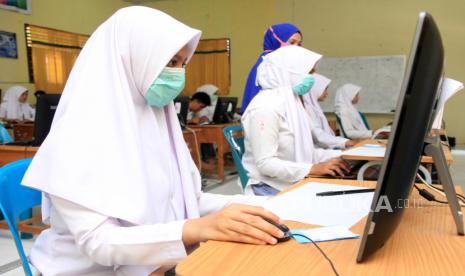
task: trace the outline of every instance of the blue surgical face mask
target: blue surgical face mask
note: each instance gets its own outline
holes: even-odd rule
[[[159,75],[153,82],[148,89],[144,96],[147,103],[151,106],[160,108],[165,106],[175,99],[181,92],[185,86],[185,68],[175,68],[165,67]]]
[[[315,82],[315,78],[311,75],[309,74],[305,76],[301,83],[293,87],[293,92],[300,96],[305,94],[308,93],[314,84]]]

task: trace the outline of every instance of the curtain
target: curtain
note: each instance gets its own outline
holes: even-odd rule
[[[188,96],[194,94],[198,87],[204,84],[212,84],[218,86],[220,95],[225,95],[229,94],[230,86],[230,40],[226,38],[222,38],[218,39],[205,39],[200,41],[196,50],[191,60],[186,67],[186,86],[182,94]]]
[[[43,90],[49,93],[61,93],[63,90],[70,72],[79,53],[89,36],[31,25],[26,24],[26,39],[27,43],[30,80],[35,83],[36,90]]]

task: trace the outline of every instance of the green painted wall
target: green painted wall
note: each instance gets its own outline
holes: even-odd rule
[[[203,38],[231,37],[232,56],[231,61],[232,95],[241,97],[245,81],[249,70],[260,53],[263,33],[270,24],[281,22],[292,22],[302,29],[304,36],[304,46],[326,56],[395,55],[409,53],[417,16],[422,9],[432,13],[441,31],[446,53],[446,76],[465,82],[465,57],[462,53],[465,48],[465,18],[462,14],[465,9],[465,1],[461,0],[389,0],[328,0],[324,1],[306,0],[237,0],[233,1],[221,0],[155,0],[153,1],[139,1],[144,5],[160,9],[188,24],[203,31]],[[24,15],[8,11],[0,10],[0,30],[17,32],[20,58],[16,60],[0,59],[0,88],[6,87],[13,83],[27,82],[27,63],[24,57],[25,53],[23,24],[28,23],[82,33],[90,33],[104,20],[118,8],[128,5],[124,0],[85,0],[75,1],[39,0],[33,2],[33,15]],[[465,143],[465,129],[461,124],[465,117],[465,92],[461,92],[447,103],[445,118],[449,135],[456,136],[459,143]],[[370,125],[376,128],[391,120],[393,115],[368,114]]]

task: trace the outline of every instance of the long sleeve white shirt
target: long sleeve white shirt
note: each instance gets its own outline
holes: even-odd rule
[[[326,148],[332,149],[336,148],[340,149],[344,149],[346,143],[348,139],[341,137],[336,136],[324,130],[321,122],[319,118],[315,113],[312,108],[307,108],[306,111],[308,112],[311,119],[311,127],[312,137],[314,142],[316,146],[321,148],[328,149]]]
[[[366,128],[363,124],[362,119],[360,118],[354,117],[356,116],[360,116],[359,114],[355,115],[353,113],[344,111],[340,114],[340,118],[342,126],[348,138],[353,139],[359,139],[370,138],[373,134],[374,133],[370,130],[366,129]]]
[[[188,255],[182,240],[182,231],[185,220],[153,225],[133,225],[124,221],[106,216],[58,197],[50,196],[52,204],[50,216],[51,228],[46,230],[39,235],[31,251],[30,259],[32,264],[44,275],[147,275],[154,271],[163,271],[175,265]],[[231,203],[257,204],[267,198],[262,197],[228,196],[201,193],[199,200],[200,215],[204,215],[222,208]]]
[[[279,190],[281,190],[302,179],[310,172],[313,164],[295,162],[294,134],[290,130],[283,114],[285,110],[274,110],[274,108],[267,109],[259,109],[242,121],[245,135],[245,152],[242,159],[243,165],[248,172],[249,180],[245,191],[247,195],[252,193],[250,185],[263,182]],[[313,153],[313,160],[317,163],[323,162],[340,156],[342,151],[336,150],[315,149]]]

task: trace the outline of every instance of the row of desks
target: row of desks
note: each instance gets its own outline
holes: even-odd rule
[[[192,157],[198,168],[200,168],[200,143],[211,143],[217,145],[217,173],[218,177],[222,182],[224,179],[224,154],[230,151],[229,145],[223,135],[223,128],[233,124],[216,124],[218,125],[188,126],[193,131],[185,130],[183,132],[184,138],[191,152]],[[13,161],[33,156],[39,148],[35,147],[15,146],[0,145],[0,166],[2,166]]]
[[[410,201],[415,203],[414,208],[406,208],[398,228],[380,250],[374,254],[363,263],[356,263],[356,257],[362,238],[319,243],[320,247],[332,261],[340,275],[465,275],[465,237],[457,235],[455,224],[448,206],[442,204],[429,202],[420,197],[416,190],[411,192]],[[252,245],[228,242],[210,241],[203,244],[176,267],[176,275],[267,275],[333,275],[330,265],[312,243],[300,244],[292,240],[287,242],[274,245]],[[319,182],[335,184],[374,187],[376,183],[367,181],[341,180],[316,178],[306,179],[293,186],[294,188],[309,182]],[[352,227],[350,231],[362,235],[366,219],[364,218]],[[284,222],[291,228],[308,228],[317,226],[290,221]]]
[[[356,258],[362,238],[319,243],[319,245],[332,261],[340,275],[465,275],[465,238],[458,235],[455,224],[448,205],[441,204],[427,201],[419,195],[414,189],[409,197],[410,207],[405,209],[399,226],[383,247],[374,254],[363,263],[357,263]],[[267,245],[261,246],[228,242],[210,241],[204,243],[176,267],[176,275],[333,275],[330,265],[312,244],[299,244],[292,240],[275,246]],[[368,187],[375,187],[377,182],[318,178],[311,178],[300,181],[289,189],[295,188],[310,182],[317,182]],[[367,218],[365,217],[351,228],[352,232],[362,235]],[[284,222],[291,228],[309,228],[318,226],[292,221]],[[443,147],[448,165],[454,161],[448,147]],[[345,156],[345,159],[374,161],[383,159],[374,157],[369,160],[354,156]],[[423,156],[421,162],[425,164],[433,163],[432,157]],[[375,141],[363,141],[359,145],[367,143],[378,143]],[[460,187],[456,189],[461,193]]]

